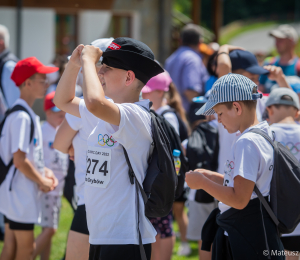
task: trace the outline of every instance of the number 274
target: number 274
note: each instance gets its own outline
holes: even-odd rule
[[[96,167],[99,162],[99,160],[92,159],[92,161],[89,157],[87,160],[88,165],[86,173],[91,173],[90,170],[91,164],[94,163],[94,168],[93,166],[92,174],[94,174]],[[104,161],[100,168],[99,167],[99,172],[104,174],[105,177],[108,172],[107,167],[107,161]]]

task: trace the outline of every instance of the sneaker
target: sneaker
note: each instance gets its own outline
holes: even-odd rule
[[[181,243],[178,249],[177,255],[182,256],[187,256],[191,254],[191,249],[189,243],[185,242],[186,243]]]

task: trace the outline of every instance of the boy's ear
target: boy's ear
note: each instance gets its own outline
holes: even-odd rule
[[[126,86],[129,86],[135,79],[136,78],[134,72],[129,70],[128,72],[127,70],[126,76],[126,80],[125,82]]]
[[[274,106],[268,106],[270,107],[266,107],[266,109],[270,118],[271,115],[272,117],[274,113]]]
[[[233,109],[236,111],[237,115],[241,115],[242,113],[242,107],[240,102],[233,102]]]
[[[295,119],[296,120],[297,118],[297,121],[300,117],[300,110],[296,109],[295,114],[294,120]]]

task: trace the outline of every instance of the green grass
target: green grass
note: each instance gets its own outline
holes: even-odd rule
[[[73,212],[66,199],[62,199],[62,206],[60,218],[60,222],[59,227],[57,232],[53,238],[50,260],[60,260],[64,255],[68,232],[70,227],[73,216]],[[198,242],[192,242],[190,243],[192,250],[192,254],[187,257],[181,256],[177,256],[177,251],[180,244],[179,239],[176,239],[176,243],[174,247],[172,260],[198,260]],[[34,231],[36,236],[41,232],[41,228],[36,225]],[[177,232],[178,228],[176,221],[174,224],[174,231]],[[0,245],[0,252],[2,251],[3,243],[1,240]]]
[[[221,36],[219,42],[221,45],[226,44],[227,44],[234,38],[240,34],[245,32],[253,30],[258,29],[272,25],[276,24],[276,22],[274,21],[267,21],[263,22],[257,22],[253,23],[237,22],[231,23],[231,25],[227,26],[228,27],[221,32]]]
[[[50,260],[60,260],[64,255],[68,232],[70,228],[72,219],[73,217],[73,211],[70,206],[66,200],[67,199],[63,199],[62,204],[59,227],[57,232],[54,236],[52,242],[52,246]],[[36,225],[34,231],[36,238],[41,231],[40,227]],[[0,252],[2,251],[3,243],[1,240],[0,245]]]

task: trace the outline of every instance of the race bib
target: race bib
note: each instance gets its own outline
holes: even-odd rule
[[[86,173],[85,184],[95,187],[102,188],[106,188],[110,181],[110,176],[111,172],[110,171],[111,153],[111,149],[107,148],[100,148],[96,147],[88,146],[86,162],[87,162],[86,167]]]

